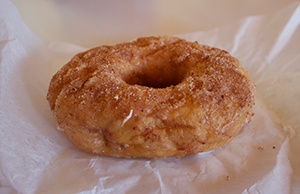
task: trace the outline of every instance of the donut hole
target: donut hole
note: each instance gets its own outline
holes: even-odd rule
[[[138,85],[155,88],[165,88],[173,85],[174,86],[182,82],[184,78],[188,72],[189,68],[187,68],[187,65],[180,63],[170,62],[166,62],[158,64],[151,63],[150,65],[149,62],[147,64],[136,66],[131,70],[124,76],[123,75],[123,79],[127,84],[134,85]]]

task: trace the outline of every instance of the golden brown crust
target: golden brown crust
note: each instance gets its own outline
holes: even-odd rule
[[[252,115],[254,103],[255,85],[244,70],[240,66],[238,60],[231,56],[225,51],[174,37],[167,36],[140,38],[135,41],[111,46],[101,46],[78,54],[55,74],[51,81],[47,98],[58,125],[78,147],[90,153],[116,157],[166,157],[179,156],[211,150],[221,147],[232,141],[245,123],[249,122]]]

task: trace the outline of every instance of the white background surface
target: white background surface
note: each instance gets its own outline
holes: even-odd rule
[[[18,9],[23,20],[36,36],[43,38],[68,42],[86,47],[92,47],[104,44],[114,44],[119,42],[131,40],[141,36],[162,35],[172,35],[188,33],[207,30],[225,25],[251,15],[259,15],[272,14],[296,1],[292,0],[190,0],[112,0],[108,1],[100,0],[91,0],[87,1],[79,0],[12,0]]]
[[[5,116],[14,122],[2,122],[9,127],[2,131],[8,137],[24,143],[21,147],[9,139],[5,139],[5,147],[0,147],[6,162],[1,162],[1,173],[8,175],[5,179],[0,176],[0,186],[12,185],[15,189],[29,193],[38,189],[38,193],[56,191],[65,191],[70,188],[69,193],[74,193],[84,188],[95,194],[100,185],[105,189],[112,189],[110,185],[129,187],[122,181],[148,179],[147,190],[158,189],[156,193],[166,193],[173,189],[179,189],[178,185],[187,186],[181,179],[194,177],[189,172],[198,173],[190,190],[202,188],[212,191],[223,190],[225,185],[213,190],[214,184],[206,184],[207,179],[202,168],[197,169],[198,165],[205,160],[201,156],[191,155],[182,160],[150,160],[145,162],[146,166],[140,165],[144,160],[113,160],[109,158],[92,156],[79,151],[61,134],[53,130],[55,125],[44,99],[50,71],[53,66],[63,65],[62,61],[68,59],[74,50],[63,50],[69,47],[55,41],[67,42],[87,48],[107,44],[111,44],[134,39],[140,36],[176,34],[204,31],[214,28],[220,28],[220,30],[211,30],[207,37],[217,37],[215,41],[207,40],[200,36],[201,40],[208,43],[215,42],[238,56],[257,82],[259,94],[263,96],[265,105],[276,113],[281,119],[283,127],[293,138],[290,142],[279,125],[274,126],[268,117],[259,121],[264,115],[256,116],[250,128],[255,129],[258,133],[252,134],[250,130],[246,130],[224,149],[214,152],[211,158],[206,157],[206,161],[224,162],[226,168],[219,164],[220,169],[213,169],[217,174],[223,169],[230,174],[230,184],[226,184],[229,189],[243,191],[234,183],[245,184],[244,193],[256,193],[256,191],[273,190],[283,194],[277,188],[289,190],[288,186],[280,186],[281,182],[289,185],[291,164],[293,170],[292,179],[292,190],[295,194],[299,189],[299,157],[299,135],[288,131],[290,126],[299,129],[298,116],[290,116],[300,107],[296,100],[300,93],[292,89],[298,86],[299,78],[299,29],[292,21],[299,21],[291,16],[293,8],[277,13],[293,1],[108,1],[63,1],[59,0],[47,1],[14,1],[24,22],[35,35],[44,39],[55,40],[50,45],[48,41],[35,43],[37,49],[44,48],[43,44],[49,47],[44,50],[26,50],[32,39],[26,41],[25,37],[33,38],[26,30],[20,31],[24,26],[8,26],[8,29],[14,29],[5,43],[10,46],[3,47],[3,63],[2,70],[8,74],[2,77],[8,85],[3,84],[1,97],[12,95],[11,102],[18,102],[6,105],[13,109],[7,109]],[[226,166],[227,162],[234,162],[226,159],[231,152],[237,158],[242,155],[251,156],[246,154],[246,148],[242,149],[241,155],[231,150],[232,146],[246,145],[243,137],[254,134],[256,142],[250,141],[246,144],[251,152],[256,153],[247,166],[237,163],[234,168]],[[119,171],[116,167],[123,168],[125,163],[134,170],[128,170],[131,178],[125,179],[116,175]],[[244,20],[240,19],[251,15],[271,15],[271,17],[251,17]],[[237,168],[245,175],[242,179],[235,173],[231,173]],[[188,174],[176,177],[178,167]],[[169,174],[174,182],[172,188],[166,180]],[[163,162],[176,166],[176,168],[164,168]],[[90,188],[93,182],[99,180],[98,187]],[[237,39],[246,36],[254,39],[253,43],[247,39]],[[260,126],[269,130],[262,131],[266,136],[260,134]],[[265,143],[264,151],[256,148]],[[228,181],[217,176],[221,183]],[[42,152],[45,148],[52,151],[48,153]],[[249,31],[243,31],[244,23]],[[6,149],[12,150],[11,154],[7,154]],[[257,38],[252,38],[253,34],[258,34]],[[64,150],[57,155],[56,150]],[[7,180],[9,174],[9,183],[1,180]],[[63,59],[58,64],[59,56]],[[256,168],[256,163],[263,168]],[[32,135],[44,133],[46,140],[43,135]],[[161,176],[163,180],[159,179],[159,186],[157,180]],[[57,46],[56,51],[51,45]],[[276,151],[272,148],[276,144]],[[256,108],[260,109],[259,102]],[[10,167],[9,173],[5,171]],[[276,39],[276,34],[281,36]],[[296,17],[300,16],[298,11]]]

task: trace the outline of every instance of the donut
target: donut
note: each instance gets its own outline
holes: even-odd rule
[[[250,122],[255,102],[255,85],[245,70],[239,65],[239,61],[224,50],[185,40],[174,36],[165,36],[161,37],[142,37],[130,42],[113,45],[107,45],[94,48],[76,55],[52,77],[47,96],[50,107],[56,121],[58,129],[63,131],[70,140],[82,150],[96,155],[131,158],[151,158],[182,157],[188,154],[198,153],[216,149],[222,147],[231,142],[245,124]]]

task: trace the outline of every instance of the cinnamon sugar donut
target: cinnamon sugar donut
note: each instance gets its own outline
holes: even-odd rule
[[[59,128],[64,131],[73,143],[84,151],[99,155],[118,157],[144,157],[148,158],[181,156],[216,149],[229,143],[238,133],[244,124],[249,122],[253,113],[255,86],[245,70],[239,65],[239,61],[225,51],[175,37],[174,36],[140,38],[134,41],[113,46],[101,46],[76,55],[52,77],[47,97],[50,106]]]

